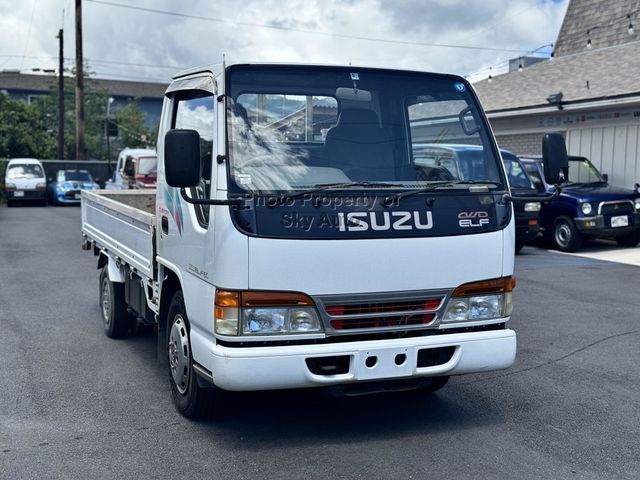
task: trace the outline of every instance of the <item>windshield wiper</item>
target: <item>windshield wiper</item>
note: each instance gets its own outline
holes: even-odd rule
[[[433,182],[421,188],[401,193],[385,198],[384,205],[390,205],[393,200],[399,200],[406,197],[425,192],[436,191],[440,189],[453,187],[457,185],[482,185],[496,187],[497,183],[492,181],[484,180],[449,180],[443,181]]]
[[[305,195],[311,195],[320,192],[330,190],[356,187],[369,188],[387,188],[402,187],[402,184],[398,184],[381,182],[374,182],[362,181],[360,182],[353,182],[333,183],[317,184],[313,185],[313,188],[306,190],[302,190],[289,194],[285,194],[281,197],[284,201],[301,197]]]

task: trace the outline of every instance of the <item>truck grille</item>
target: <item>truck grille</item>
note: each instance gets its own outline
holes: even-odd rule
[[[634,213],[634,204],[630,201],[621,201],[619,202],[605,202],[601,203],[599,210],[602,215],[626,215]]]
[[[369,298],[325,298],[320,301],[327,330],[337,333],[346,333],[365,330],[372,331],[380,331],[392,329],[412,329],[424,327],[434,323],[439,310],[443,305],[446,294],[442,293],[436,296],[425,296],[414,298],[404,298],[400,299],[386,298],[373,299]],[[369,295],[358,297],[371,297]]]

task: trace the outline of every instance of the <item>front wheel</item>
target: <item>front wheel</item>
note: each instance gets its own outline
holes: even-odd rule
[[[561,217],[556,220],[554,225],[552,238],[555,248],[564,252],[574,252],[579,249],[583,242],[583,238],[571,219],[567,217]]]
[[[640,241],[640,230],[637,230],[632,233],[616,237],[615,238],[618,245],[624,247],[636,247]]]
[[[430,394],[435,392],[443,388],[448,382],[450,377],[448,376],[440,376],[438,377],[431,377],[427,379],[422,380],[421,384],[418,388],[419,392]]]
[[[189,335],[190,331],[182,292],[178,291],[174,295],[168,311],[167,348],[170,386],[175,406],[178,411],[187,418],[198,418],[204,414],[216,387],[207,388],[201,385],[194,369]]]

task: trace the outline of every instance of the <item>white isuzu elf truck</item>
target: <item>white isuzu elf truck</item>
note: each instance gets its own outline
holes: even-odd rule
[[[240,64],[188,70],[176,76],[166,91],[157,148],[159,158],[157,191],[82,191],[82,245],[99,257],[101,307],[106,335],[120,338],[137,324],[157,326],[159,359],[166,365],[174,401],[180,413],[193,418],[220,396],[220,390],[240,391],[335,386],[347,393],[416,388],[432,392],[444,386],[450,376],[508,368],[516,355],[516,333],[507,327],[512,311],[514,255],[514,221],[509,188],[495,139],[472,87],[465,79],[452,75],[369,68],[298,65]],[[482,152],[460,178],[437,159],[424,158],[424,144],[481,146]],[[561,136],[550,134],[543,140],[547,178],[558,184],[566,162],[566,150]]]

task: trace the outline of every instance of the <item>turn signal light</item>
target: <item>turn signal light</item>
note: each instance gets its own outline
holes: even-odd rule
[[[500,293],[512,292],[516,285],[516,279],[512,276],[480,281],[464,284],[456,288],[452,295],[454,297]]]

